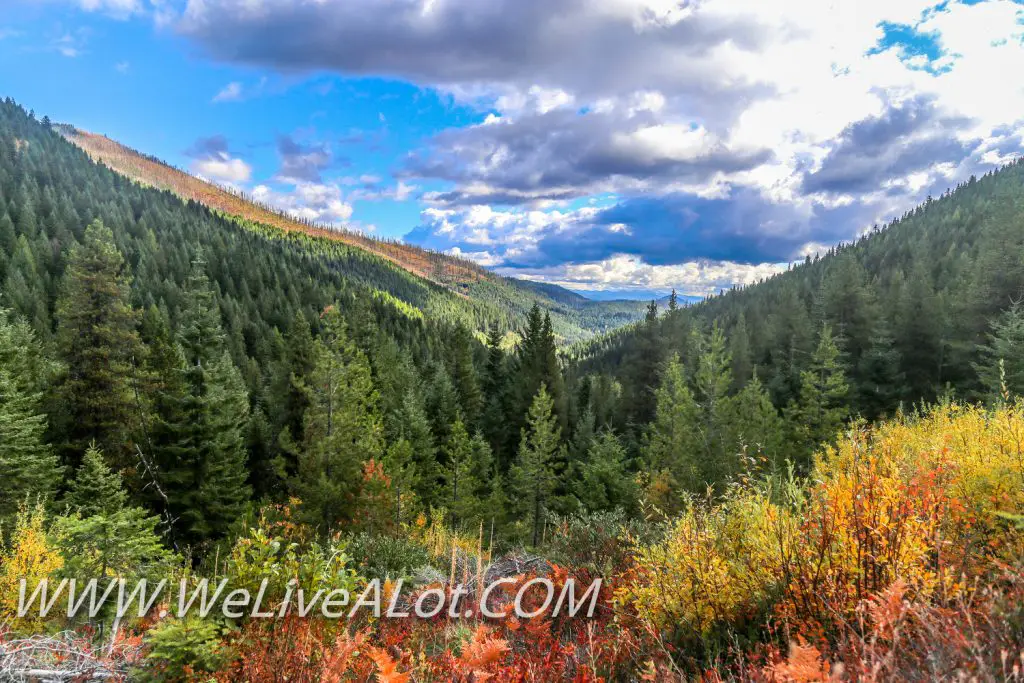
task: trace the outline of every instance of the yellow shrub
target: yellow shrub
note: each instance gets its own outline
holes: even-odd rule
[[[790,581],[782,613],[800,621],[823,625],[837,617],[849,618],[860,601],[883,590],[900,578],[915,595],[942,600],[954,597],[992,567],[993,555],[1019,553],[1021,536],[998,518],[998,513],[1019,513],[1024,503],[1024,471],[1021,454],[1024,443],[1024,415],[1019,405],[988,411],[979,407],[951,404],[937,406],[921,416],[903,417],[869,429],[856,427],[848,437],[819,454],[807,499],[797,552],[786,558],[784,570]]]
[[[8,622],[13,630],[26,633],[39,631],[43,625],[43,619],[26,617],[19,620],[17,616],[21,578],[26,579],[26,597],[31,595],[41,579],[52,578],[64,563],[59,553],[48,541],[45,529],[45,514],[41,505],[30,510],[24,509],[19,513],[12,537],[9,551],[3,555],[0,570],[0,623]]]
[[[690,636],[703,634],[716,622],[733,621],[753,611],[780,577],[778,539],[790,535],[779,529],[791,529],[793,525],[788,513],[771,503],[763,493],[747,489],[735,489],[724,503],[712,507],[691,505],[673,522],[663,542],[636,546],[634,568],[624,577],[616,591],[616,600],[633,608],[638,616],[659,629],[671,628]]]

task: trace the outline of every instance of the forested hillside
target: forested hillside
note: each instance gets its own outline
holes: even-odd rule
[[[830,372],[841,372],[848,390],[833,402],[847,414],[874,420],[906,406],[948,395],[979,400],[999,393],[1001,380],[1014,393],[1024,390],[1024,363],[1021,359],[1024,285],[1024,163],[1019,162],[967,182],[884,226],[878,226],[855,242],[839,246],[758,284],[737,288],[688,307],[669,306],[659,317],[650,309],[647,321],[573,348],[580,373],[610,374],[622,384],[623,394],[634,407],[624,418],[643,423],[650,419],[656,369],[675,353],[692,376],[711,337],[721,334],[724,353],[730,357],[728,394],[738,392],[756,376],[779,410],[800,402],[803,373],[827,365]]]
[[[855,678],[1006,678],[1024,658],[1021,569],[1024,533],[1024,353],[1022,211],[1024,165],[1015,164],[923,206],[880,232],[761,284],[690,307],[650,305],[644,322],[594,341],[567,363],[558,346],[599,308],[552,287],[481,277],[469,297],[339,240],[252,223],[131,180],[95,163],[51,128],[7,99],[0,108],[0,675],[29,670],[159,681],[374,681],[825,680],[837,670]],[[48,579],[162,579],[193,588],[205,576],[265,594],[278,617],[161,615],[162,603],[140,618],[122,619],[106,608],[80,613],[25,614],[18,603]],[[543,577],[559,588],[598,577],[594,616],[491,616],[475,607],[423,618],[297,617],[288,611],[294,588],[384,592],[453,601],[502,580],[490,606],[519,607],[518,592]]]
[[[314,237],[317,244],[337,242],[377,256],[420,278],[469,299],[469,305],[455,305],[456,312],[446,311],[479,330],[486,329],[489,320],[498,319],[504,329],[521,326],[529,309],[535,303],[553,313],[554,328],[560,345],[582,340],[634,321],[641,316],[644,304],[634,301],[591,301],[559,286],[500,277],[469,261],[396,241],[378,239],[358,232],[299,220],[238,192],[223,188],[168,165],[159,160],[128,148],[107,137],[79,130],[70,125],[59,125],[54,128],[99,162],[140,183],[171,192],[188,201],[193,201],[265,232],[267,228]],[[390,291],[383,280],[380,284],[370,275],[366,283]]]

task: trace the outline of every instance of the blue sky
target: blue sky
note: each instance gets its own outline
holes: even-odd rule
[[[1013,1],[866,0],[846,3],[744,0],[358,0],[8,0],[0,12],[0,92],[51,118],[104,134],[217,182],[238,187],[297,215],[463,255],[504,273],[555,282],[583,290],[706,293],[769,275],[805,255],[856,235],[972,175],[1005,163],[1023,150],[1024,82],[1005,75],[1024,72],[1023,6]]]

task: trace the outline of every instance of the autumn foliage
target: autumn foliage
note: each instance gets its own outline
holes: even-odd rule
[[[945,403],[920,415],[902,416],[872,428],[854,424],[837,444],[820,452],[808,479],[754,473],[715,501],[688,499],[679,515],[644,532],[611,533],[595,547],[614,559],[594,617],[470,618],[391,619],[360,616],[351,621],[315,619],[244,620],[208,632],[206,672],[189,665],[173,676],[165,662],[163,680],[332,681],[500,681],[721,680],[782,681],[979,679],[1021,680],[1024,658],[1024,580],[1021,575],[1022,531],[1015,521],[1024,510],[1024,405],[991,409]],[[365,581],[346,566],[345,542],[338,537],[325,546],[292,519],[289,505],[266,513],[229,555],[222,569],[249,581],[264,572],[312,583],[328,578]],[[418,520],[402,530],[407,537],[463,581],[483,571],[482,539],[449,530],[438,517]],[[42,512],[23,515],[0,576],[7,583],[11,571],[40,576],[60,571],[59,539],[47,538]],[[492,609],[508,606],[519,587],[542,572],[559,588],[570,577],[593,579],[593,568],[551,565],[519,574],[492,596]],[[176,627],[170,619],[133,625],[142,644],[162,642],[148,634]],[[573,548],[557,536],[571,533],[568,523],[555,529],[554,547]],[[12,628],[56,628],[54,624],[15,623]],[[536,607],[534,595],[523,607]]]

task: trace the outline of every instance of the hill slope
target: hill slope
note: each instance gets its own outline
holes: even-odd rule
[[[858,240],[762,282],[715,296],[647,325],[641,324],[583,344],[573,351],[584,372],[609,372],[621,379],[627,396],[640,396],[651,389],[642,370],[654,339],[662,358],[676,352],[693,368],[698,352],[691,330],[720,326],[728,338],[731,352],[747,377],[754,367],[779,408],[794,398],[824,325],[828,325],[842,352],[840,361],[849,383],[848,399],[856,411],[869,417],[892,412],[898,404],[934,399],[949,388],[959,395],[973,398],[993,394],[993,381],[979,365],[993,360],[985,349],[994,326],[1020,324],[1024,309],[1017,315],[1007,309],[1024,296],[1024,162],[1019,161],[962,184]],[[1009,389],[1021,392],[1021,348],[1005,359]]]
[[[552,313],[555,330],[563,343],[581,340],[631,322],[640,317],[644,305],[630,301],[593,302],[560,286],[515,280],[498,276],[469,261],[395,241],[376,239],[357,232],[301,221],[245,196],[208,182],[101,135],[80,130],[70,125],[55,126],[65,138],[80,147],[94,160],[133,180],[158,189],[169,191],[185,200],[197,202],[213,210],[259,225],[308,236],[317,239],[338,242],[366,251],[390,262],[416,276],[442,286],[483,306],[492,317],[501,320],[505,327],[515,327],[521,324],[525,313],[535,302]],[[482,321],[474,315],[474,324],[479,328]]]

